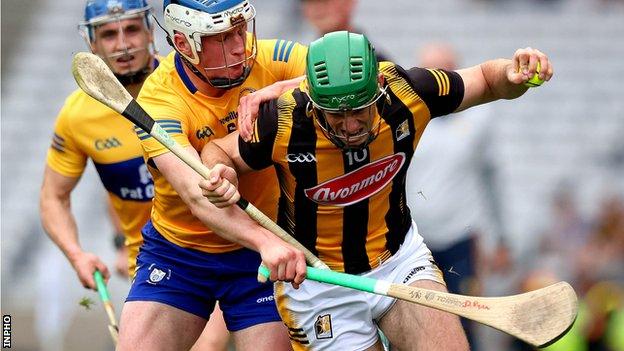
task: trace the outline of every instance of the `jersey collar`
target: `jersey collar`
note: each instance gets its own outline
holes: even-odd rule
[[[186,87],[191,94],[195,94],[198,90],[194,84],[193,84],[188,75],[184,69],[184,65],[178,53],[175,53],[174,59],[175,65],[176,70],[179,76]]]

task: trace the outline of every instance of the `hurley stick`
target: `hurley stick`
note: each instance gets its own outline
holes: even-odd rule
[[[476,297],[459,295],[421,288],[408,286],[370,278],[307,267],[307,279],[390,297],[430,307],[464,317],[492,327],[522,340],[536,347],[545,347],[556,341],[570,329],[576,317],[578,307],[576,294],[571,286],[565,282],[559,282],[544,288],[522,294],[502,297]],[[266,267],[261,265],[259,269],[258,280],[263,282],[268,279],[270,272]]]
[[[172,138],[168,134],[132,97],[121,84],[101,58],[91,53],[81,52],[75,55],[72,64],[72,71],[76,81],[83,91],[95,99],[119,113],[153,137],[204,178],[208,179],[210,171],[202,162],[190,154]],[[308,264],[317,268],[328,268],[324,263],[254,206],[242,198],[236,204],[262,226],[304,253]]]
[[[104,282],[102,275],[100,271],[96,270],[94,273],[94,277],[99,295],[109,320],[108,328],[111,336],[115,345],[118,343],[118,338],[119,330],[115,315],[114,309],[109,297],[108,291]]]

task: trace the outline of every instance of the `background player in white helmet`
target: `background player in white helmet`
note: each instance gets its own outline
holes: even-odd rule
[[[305,261],[303,255],[245,216],[230,216],[230,211],[219,210],[203,197],[197,185],[199,176],[147,133],[138,132],[155,186],[154,206],[150,220],[142,230],[144,242],[137,260],[137,274],[122,312],[119,350],[185,350],[193,344],[212,315],[214,305],[218,301],[237,350],[276,350],[289,349],[288,334],[276,310],[271,287],[259,285],[256,280],[256,271],[260,258],[277,272],[300,281],[305,273]],[[171,136],[191,153],[196,155],[208,141],[225,136],[237,129],[237,111],[240,97],[252,92],[267,93],[262,88],[279,81],[300,77],[304,73],[306,48],[294,42],[282,40],[256,40],[254,25],[255,9],[247,0],[217,0],[213,1],[179,0],[165,0],[164,5],[164,22],[168,41],[175,49],[147,79],[137,100]],[[275,219],[278,191],[274,171],[257,173],[245,180],[240,189],[252,203],[268,215]],[[280,84],[277,89],[268,90],[268,95],[277,96],[286,88]]]

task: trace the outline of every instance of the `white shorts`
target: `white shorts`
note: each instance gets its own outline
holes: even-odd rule
[[[376,322],[395,304],[396,299],[318,282],[307,280],[296,291],[290,283],[280,282],[275,283],[275,296],[279,313],[287,327],[294,350],[363,350],[374,345],[378,338]],[[360,275],[367,277],[408,285],[416,280],[431,280],[444,284],[442,274],[433,261],[431,253],[418,233],[415,224],[412,224],[404,242],[396,254],[376,268]]]

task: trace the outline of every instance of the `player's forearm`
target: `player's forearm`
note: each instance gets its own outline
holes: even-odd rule
[[[306,75],[302,75],[302,76],[287,80],[275,83],[275,87],[273,92],[273,96],[270,96],[269,99],[276,99],[288,90],[297,88],[304,79]]]
[[[217,142],[220,140],[216,140],[209,143],[205,145],[201,152],[201,157],[202,163],[211,169],[217,164],[222,164],[232,168],[235,168],[234,162],[230,156],[224,151],[222,146]]]
[[[78,240],[78,231],[74,216],[72,215],[69,197],[63,198],[43,193],[40,202],[40,214],[43,228],[50,238],[61,250],[70,261],[73,261],[76,256],[83,252]]]
[[[252,219],[241,209],[237,206],[231,206],[220,209],[211,204],[206,198],[202,197],[204,199],[199,201],[191,209],[195,217],[199,219],[209,228],[221,237],[250,249],[258,252],[267,239],[269,235],[274,235],[262,227]]]

